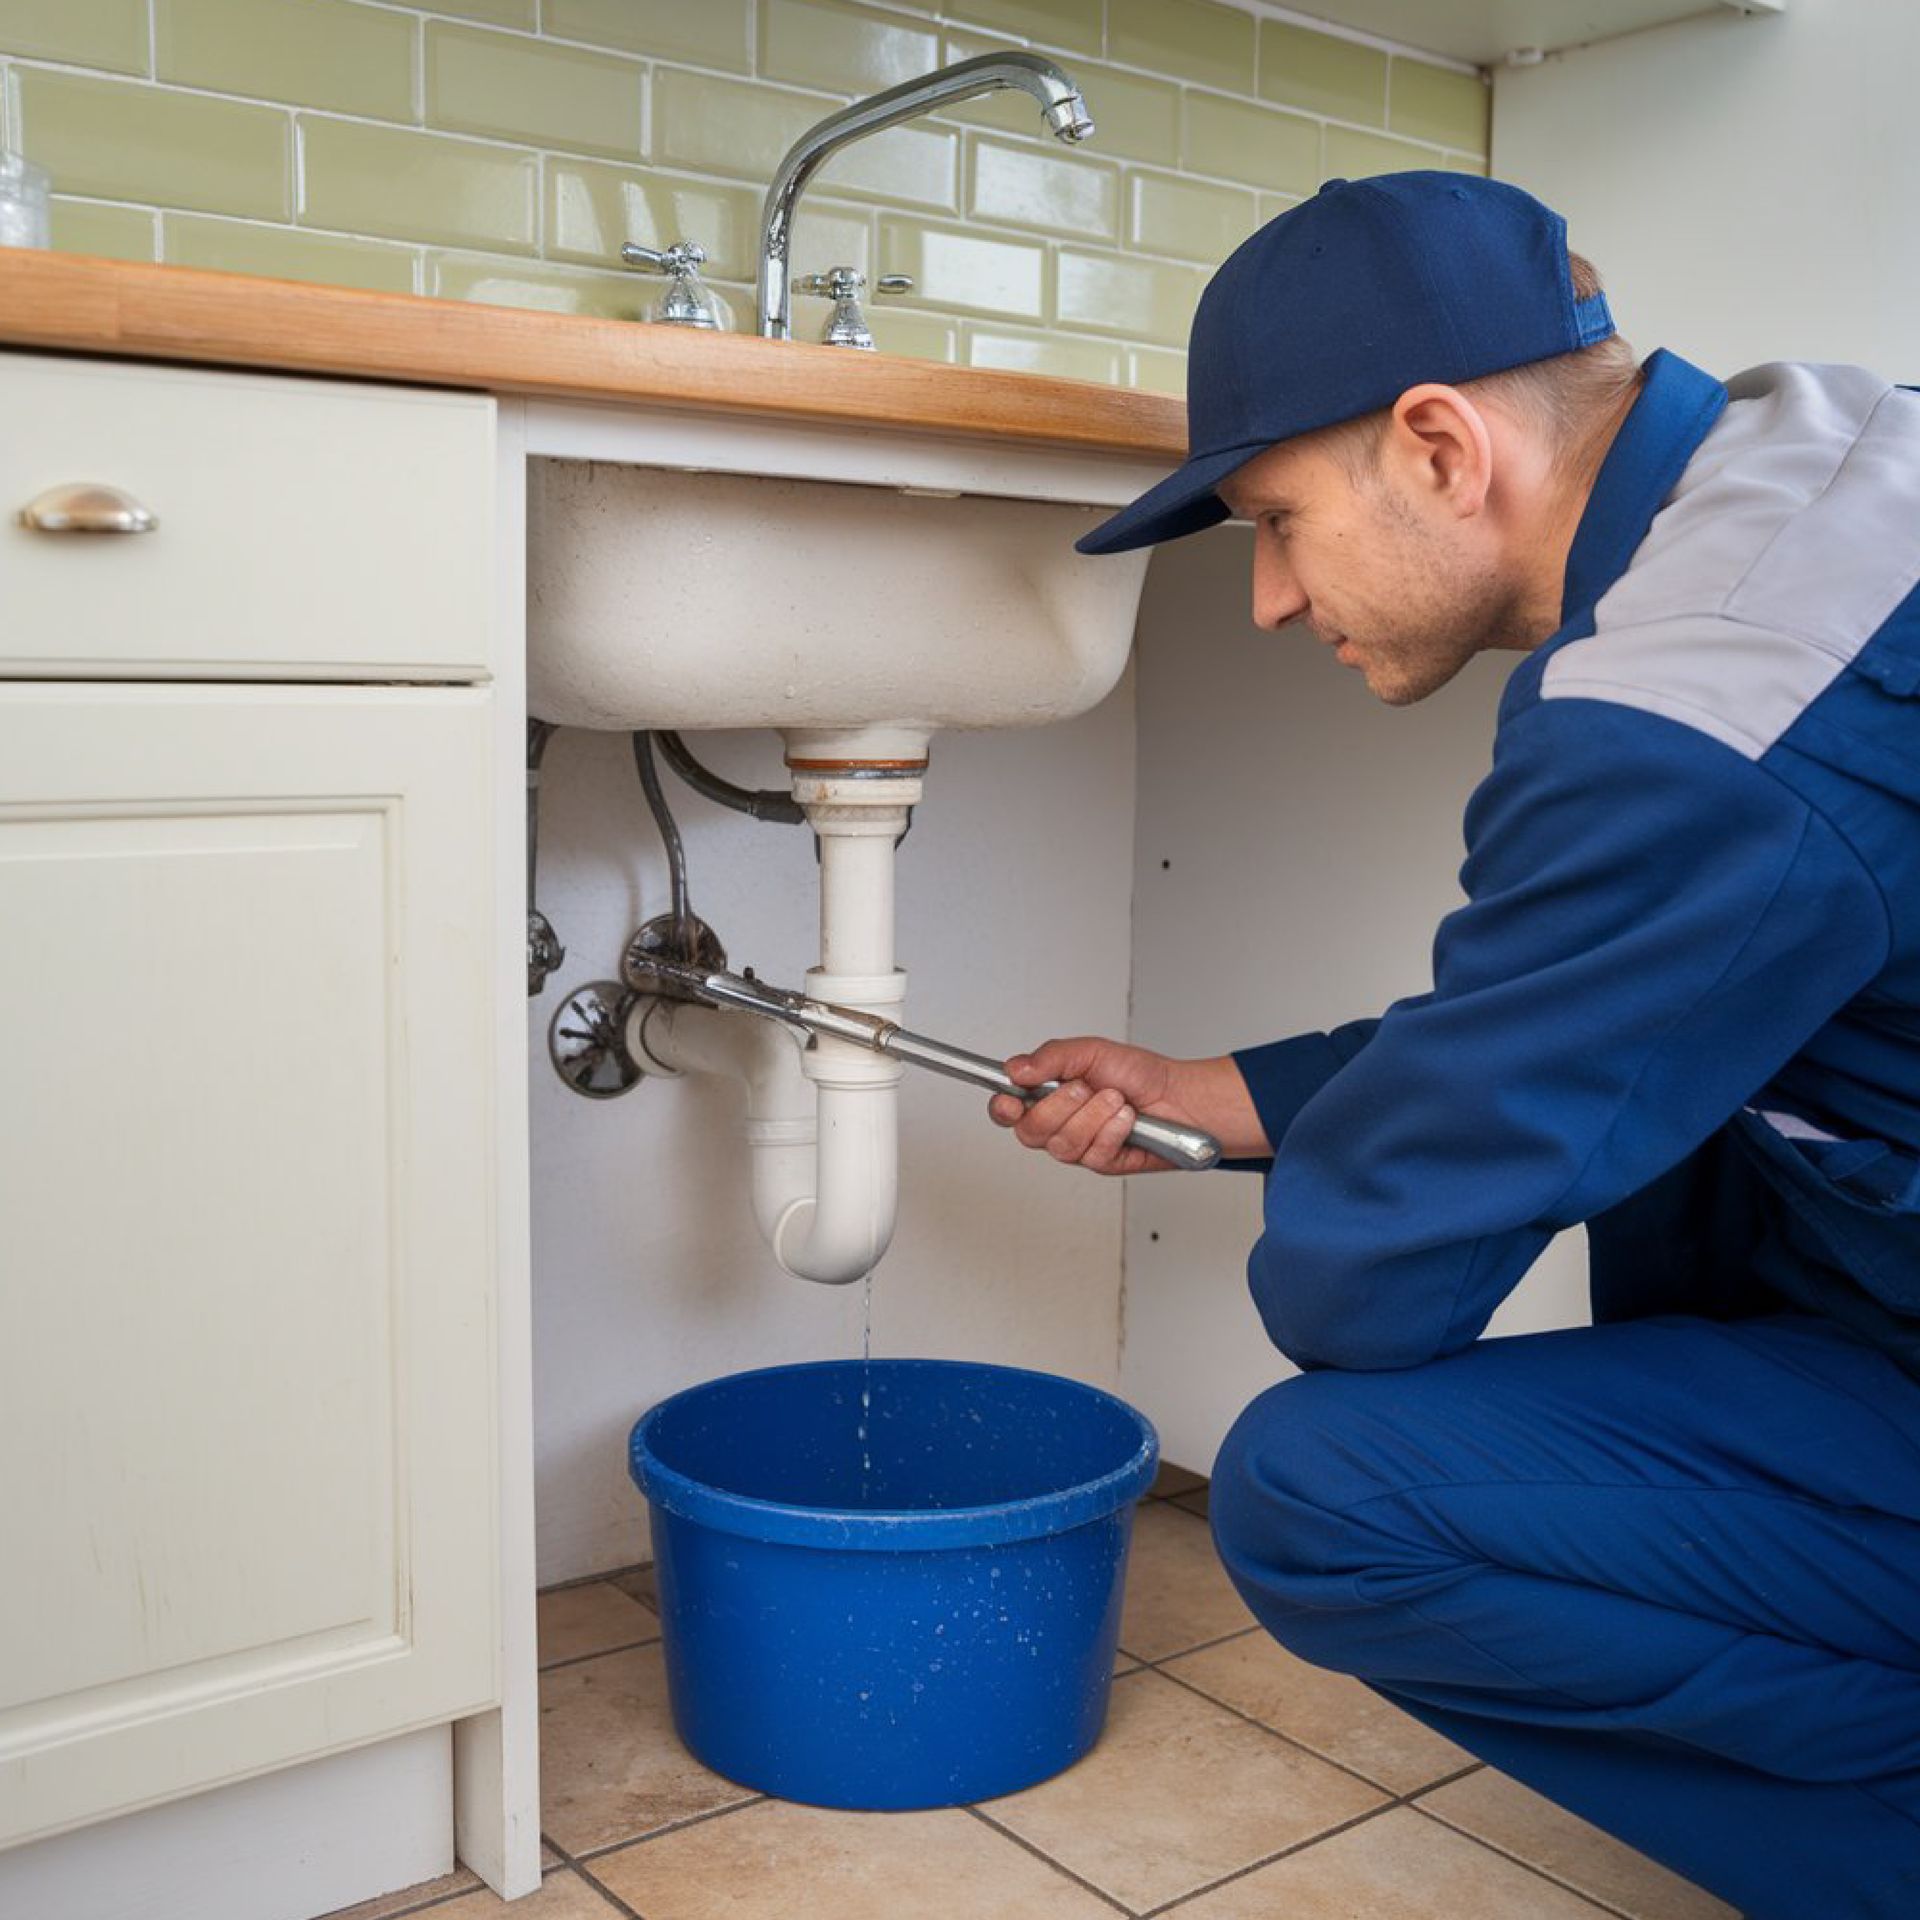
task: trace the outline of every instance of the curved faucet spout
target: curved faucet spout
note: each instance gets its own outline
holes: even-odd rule
[[[765,198],[758,282],[758,331],[767,338],[791,337],[789,261],[791,230],[799,196],[815,171],[830,155],[855,140],[953,103],[1002,87],[1027,91],[1040,105],[1046,124],[1057,137],[1077,144],[1095,132],[1082,95],[1065,73],[1050,60],[1019,50],[1009,49],[955,63],[853,103],[822,120],[799,138],[783,159]]]

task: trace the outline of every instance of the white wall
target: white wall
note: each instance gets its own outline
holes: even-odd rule
[[[1135,869],[1133,1038],[1176,1055],[1208,1055],[1381,1012],[1393,999],[1431,987],[1430,944],[1437,921],[1460,901],[1461,810],[1487,766],[1498,697],[1517,655],[1483,655],[1444,690],[1412,708],[1388,709],[1302,630],[1262,633],[1249,619],[1251,542],[1245,527],[1229,526],[1161,548],[1150,569],[1138,633],[1139,819]],[[1262,1184],[1254,1174],[1221,1172],[1195,1177],[1155,1176],[1130,1182],[1126,1218],[1126,1304],[1122,1391],[1158,1423],[1165,1457],[1203,1473],[1244,1402],[1293,1369],[1269,1343],[1245,1286],[1245,1256],[1259,1230]],[[1584,1312],[1584,1238],[1576,1233],[1556,1241],[1494,1321],[1495,1333],[1577,1322]]]
[[[667,906],[664,863],[623,736],[562,730],[548,746],[543,782],[539,897],[569,953],[530,1011],[537,1536],[542,1584],[649,1558],[644,1502],[627,1477],[624,1446],[632,1422],[658,1398],[703,1379],[756,1366],[861,1353],[863,1289],[818,1287],[779,1272],[749,1215],[738,1091],[711,1082],[645,1082],[622,1099],[596,1104],[571,1093],[546,1063],[546,1021],[571,984],[612,976],[629,932]],[[986,1052],[1012,1052],[1059,1030],[1125,1028],[1133,823],[1133,698],[1130,678],[1090,716],[1049,730],[935,737],[925,799],[899,855],[898,955],[909,974],[908,1025]],[[873,1287],[873,1353],[995,1359],[1117,1385],[1122,1196],[1113,1184],[1072,1177],[1022,1150],[984,1118],[985,1096],[947,1080],[913,1074],[904,1084],[900,1229]],[[752,823],[692,795],[665,776],[687,844],[694,905],[726,941],[732,963],[794,986],[818,956],[815,863],[807,830]],[[747,785],[783,784],[777,736],[723,733],[688,736],[714,767]]]
[[[1859,362],[1902,382],[1920,381],[1920,226],[1913,197],[1920,174],[1920,120],[1914,92],[1920,69],[1920,7],[1907,0],[1790,0],[1780,16],[1715,15],[1635,35],[1494,78],[1493,172],[1541,196],[1568,218],[1571,243],[1600,266],[1620,328],[1642,353],[1663,345],[1722,375],[1776,358]]]

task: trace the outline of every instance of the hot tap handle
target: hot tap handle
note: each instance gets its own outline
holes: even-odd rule
[[[619,256],[626,264],[645,267],[666,274],[682,274],[705,263],[707,256],[704,249],[696,242],[682,240],[664,249],[655,249],[631,242],[622,245]]]

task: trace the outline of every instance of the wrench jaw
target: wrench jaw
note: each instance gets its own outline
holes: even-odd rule
[[[752,1012],[798,1027],[810,1035],[830,1034],[877,1053],[886,1053],[888,1040],[898,1027],[879,1016],[812,999],[802,993],[763,982],[750,974],[736,975],[721,968],[688,965],[667,955],[630,949],[622,969],[630,987],[722,1008]]]

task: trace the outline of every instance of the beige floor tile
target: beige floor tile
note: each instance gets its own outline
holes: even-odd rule
[[[1205,1517],[1210,1513],[1210,1487],[1204,1485],[1198,1489],[1175,1495],[1170,1503],[1186,1511]]]
[[[451,1873],[323,1916],[323,1920],[385,1920],[436,1899],[482,1886],[479,1876],[462,1865]]]
[[[657,1615],[606,1581],[542,1592],[537,1598],[538,1659],[541,1666],[625,1647],[660,1637],[660,1625]]]
[[[1408,1794],[1472,1765],[1474,1757],[1385,1701],[1355,1679],[1312,1666],[1291,1654],[1263,1631],[1257,1631],[1163,1663],[1163,1670],[1397,1794]]]
[[[1111,1920],[1113,1908],[962,1809],[858,1814],[770,1800],[595,1858],[591,1870],[608,1888],[650,1920],[916,1920]]]
[[[758,1796],[704,1767],[685,1751],[671,1725],[661,1647],[658,1643],[553,1669],[541,1676],[540,1725],[542,1829],[572,1855],[648,1833],[678,1820]]]
[[[508,1904],[487,1888],[428,1911],[432,1920],[508,1920],[585,1920],[615,1920],[621,1910],[571,1870],[562,1868],[547,1874],[538,1890]]]
[[[1161,1498],[1205,1488],[1209,1484],[1203,1475],[1162,1461],[1155,1477],[1148,1490],[1148,1498]]]
[[[1108,1724],[1092,1754],[1050,1781],[982,1804],[986,1814],[1089,1882],[1136,1910],[1161,1904],[1383,1804],[1385,1796],[1150,1670],[1114,1680]]]
[[[1221,1566],[1206,1522],[1163,1501],[1135,1509],[1119,1644],[1123,1650],[1149,1662],[1257,1624]]]
[[[1135,1670],[1140,1667],[1142,1663],[1123,1652],[1116,1655],[1115,1663],[1112,1671],[1115,1676],[1127,1672]]]
[[[1541,1879],[1537,1874],[1407,1809],[1399,1807],[1169,1910],[1166,1920],[1384,1920],[1602,1920],[1604,1910]]]
[[[561,1857],[551,1845],[543,1843],[540,1856],[540,1866],[543,1873],[550,1867],[561,1864]]]
[[[1490,1768],[1423,1795],[1416,1804],[1424,1810],[1637,1920],[1729,1920],[1735,1911],[1702,1890],[1529,1789]]]

